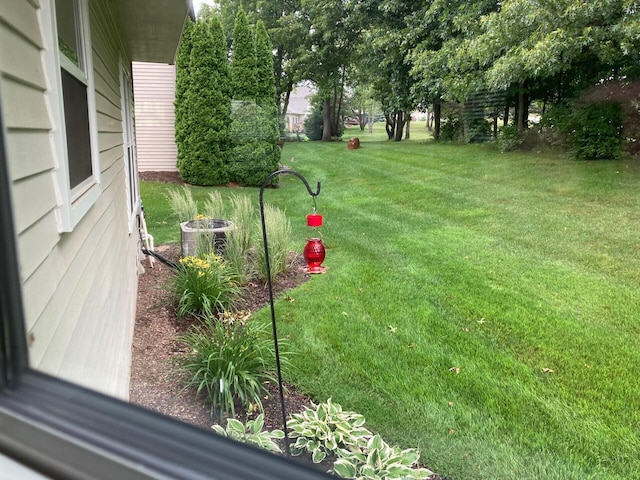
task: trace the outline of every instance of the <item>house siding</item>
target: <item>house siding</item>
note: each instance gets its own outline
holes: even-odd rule
[[[0,0],[0,106],[6,127],[7,153],[12,184],[11,191],[18,242],[18,251],[29,345],[31,367],[113,396],[128,399],[131,354],[137,285],[138,241],[135,232],[129,233],[125,176],[120,90],[120,64],[129,65],[110,2],[103,0],[90,0],[90,23],[96,95],[101,195],[71,233],[59,233],[56,213],[58,198],[54,174],[56,162],[50,135],[55,126],[47,97],[47,84],[43,56],[44,44],[38,5],[49,0]]]
[[[177,171],[177,151],[174,126],[175,120],[174,108],[175,86],[175,66],[165,64],[134,62],[133,69],[138,167],[140,171]]]

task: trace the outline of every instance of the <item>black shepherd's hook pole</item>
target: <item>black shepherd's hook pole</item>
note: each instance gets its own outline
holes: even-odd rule
[[[276,171],[269,175],[265,180],[260,189],[259,199],[263,240],[267,278],[269,296],[271,312],[271,316],[277,371],[283,428],[285,437],[286,454],[290,456],[290,449],[285,408],[283,386],[276,322],[271,273],[264,209],[263,195],[265,189],[271,182],[276,177],[280,175],[289,174],[296,176],[303,182],[314,201],[314,211],[315,209],[315,199],[319,195],[321,186],[319,181],[315,193],[311,190],[310,186],[306,179],[296,171],[287,169]]]

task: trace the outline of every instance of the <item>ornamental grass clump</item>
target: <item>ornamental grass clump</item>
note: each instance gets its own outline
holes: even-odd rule
[[[288,265],[287,260],[291,240],[292,230],[291,225],[284,211],[269,204],[264,204],[264,214],[266,230],[268,237],[268,246],[271,276],[275,276],[287,270]],[[256,253],[257,272],[262,280],[267,280],[267,274],[266,261],[262,234],[258,241]],[[260,232],[262,227],[258,225]]]
[[[186,352],[177,358],[176,370],[186,381],[185,388],[196,386],[198,395],[204,393],[213,413],[216,409],[223,415],[235,415],[236,402],[246,407],[248,411],[258,410],[263,412],[262,397],[268,393],[265,386],[269,382],[275,382],[275,355],[272,338],[267,324],[249,320],[249,314],[245,313],[232,314],[227,312],[219,317],[208,315],[178,338],[179,343],[187,347]],[[280,351],[281,363],[287,364],[287,354],[281,346]]]
[[[174,283],[174,292],[176,304],[176,311],[178,318],[183,318],[188,315],[198,316],[207,315],[213,315],[228,310],[234,310],[241,295],[241,289],[237,283],[237,276],[233,270],[228,268],[221,257],[211,253],[200,256],[188,256],[180,259]]]

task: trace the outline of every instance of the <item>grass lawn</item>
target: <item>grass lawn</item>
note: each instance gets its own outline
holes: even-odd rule
[[[319,401],[331,398],[345,408],[364,414],[369,428],[382,434],[388,442],[421,449],[423,462],[441,475],[457,479],[640,479],[640,294],[640,250],[637,239],[640,222],[640,164],[627,161],[579,162],[553,154],[498,154],[492,147],[437,144],[416,140],[401,143],[387,142],[379,130],[372,135],[358,133],[363,148],[347,152],[346,143],[286,143],[282,161],[306,176],[313,188],[319,179],[323,184],[317,210],[326,216],[321,232],[326,245],[328,274],[316,276],[289,295],[296,301],[277,301],[279,333],[290,338],[294,357],[286,378]],[[303,217],[311,211],[311,200],[298,178],[282,177],[280,188],[266,191],[265,200],[285,209],[294,227],[295,249],[301,250],[309,233]],[[159,243],[178,240],[179,233],[166,214],[165,186],[143,181],[142,194],[150,231]],[[412,138],[425,138],[423,124],[412,125]],[[220,189],[223,194],[247,191],[257,200],[258,189]],[[211,189],[193,188],[197,197]],[[267,322],[268,310],[257,314]]]

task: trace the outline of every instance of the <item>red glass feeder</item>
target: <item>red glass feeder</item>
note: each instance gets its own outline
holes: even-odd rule
[[[314,213],[312,214],[308,214],[307,217],[307,225],[310,227],[318,227],[322,226],[323,218],[321,214]]]
[[[309,238],[304,248],[303,255],[307,265],[305,271],[312,274],[325,273],[328,268],[321,265],[325,258],[325,248],[320,238]],[[319,214],[314,213],[307,215],[307,226],[315,228],[322,226],[323,217]]]

